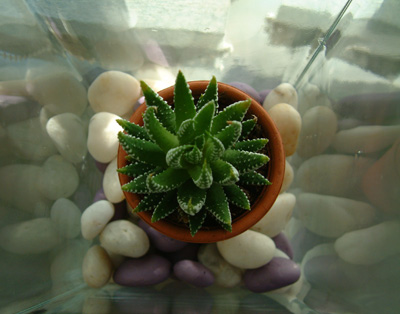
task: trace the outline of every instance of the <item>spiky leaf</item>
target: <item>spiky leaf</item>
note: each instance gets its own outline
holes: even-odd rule
[[[153,175],[152,174],[148,175],[146,181],[147,187],[152,193],[156,193],[165,192],[176,189],[179,186],[190,178],[188,173],[186,170],[180,169],[167,168],[167,169],[157,174]]]
[[[141,201],[139,203],[133,210],[134,213],[146,211],[154,210],[160,202],[164,196],[164,193],[159,193],[155,194],[149,194],[145,195]]]
[[[164,127],[157,118],[155,114],[156,107],[149,107],[143,116],[144,126],[147,132],[150,137],[164,152],[168,152],[171,148],[175,148],[179,145],[179,141],[177,136],[173,134]]]
[[[243,101],[239,101],[228,106],[222,111],[217,114],[214,118],[212,124],[211,131],[212,135],[217,133],[226,127],[228,121],[242,121],[247,111],[251,104],[251,100],[247,100]]]
[[[173,212],[178,208],[178,205],[176,197],[176,191],[174,190],[166,193],[160,202],[155,209],[152,216],[151,220],[153,223],[158,221],[166,217]]]
[[[116,119],[117,123],[130,135],[135,136],[133,137],[140,138],[146,140],[150,140],[150,138],[144,128],[136,124],[126,120],[122,119]]]
[[[137,160],[156,166],[166,167],[165,154],[158,145],[152,142],[141,139],[119,132],[118,137],[119,141],[123,148],[126,152]]]
[[[223,189],[220,184],[214,182],[212,186],[208,189],[206,198],[205,207],[217,220],[227,225],[231,225],[231,216],[227,199]]]
[[[192,145],[183,145],[172,149],[170,149],[166,155],[166,159],[167,163],[171,168],[180,169],[184,168],[186,164],[184,156],[186,152],[195,147]]]
[[[196,114],[196,109],[194,104],[194,100],[190,89],[182,72],[179,70],[175,84],[174,95],[174,99],[176,123],[176,130],[178,130],[182,122],[188,119],[192,119]]]
[[[141,175],[139,176],[138,176],[134,179],[128,183],[123,185],[121,188],[123,191],[140,194],[145,194],[150,192],[148,188],[146,183],[147,175]]]
[[[203,155],[201,151],[197,146],[193,146],[193,148],[185,153],[184,156],[185,160],[190,163],[193,164],[199,164],[201,161],[203,157]]]
[[[238,181],[239,179],[239,173],[234,166],[227,162],[219,159],[211,163],[211,167],[213,174],[213,180],[223,185],[229,185],[234,183]]]
[[[213,115],[214,117],[215,109],[215,105],[214,101],[211,101],[205,105],[201,108],[193,119],[195,124],[194,124],[196,135],[200,135],[204,133],[206,131],[210,131]]]
[[[225,149],[230,148],[238,139],[241,133],[241,131],[242,127],[240,122],[236,121],[228,121],[228,125],[214,136],[218,139],[219,139],[224,146]]]
[[[218,105],[218,85],[215,76],[213,76],[208,85],[204,93],[200,97],[197,103],[197,108],[202,108],[204,105],[213,100],[215,103],[217,107]]]
[[[118,172],[129,176],[133,177],[144,174],[155,169],[155,167],[151,165],[138,161],[136,161],[124,167],[117,169]]]
[[[206,218],[207,214],[206,210],[202,210],[193,216],[189,216],[189,226],[191,235],[194,236],[202,226]]]
[[[220,140],[213,136],[209,134],[206,135],[208,135],[206,140],[205,143],[203,151],[205,158],[211,162],[221,157],[225,150],[223,143]]]
[[[140,82],[146,102],[147,108],[152,106],[157,107],[156,115],[159,120],[166,129],[173,133],[175,132],[175,114],[171,107],[162,98],[143,81]]]
[[[247,196],[240,187],[235,184],[231,184],[233,185],[228,185],[223,187],[228,200],[230,202],[236,205],[237,206],[247,210],[251,210],[250,203]]]
[[[178,187],[177,199],[181,209],[187,214],[192,216],[198,213],[202,208],[205,202],[206,196],[206,190],[201,189],[194,184],[192,180],[190,180]]]
[[[254,128],[257,123],[258,119],[257,117],[253,115],[253,118],[242,122],[242,133],[239,139],[239,140],[243,140],[247,138],[247,137]]]
[[[195,129],[195,124],[192,118],[187,120],[183,121],[178,130],[177,133],[178,138],[181,145],[187,144],[192,142],[196,136]]]
[[[238,170],[240,174],[248,172],[259,168],[265,164],[269,161],[269,157],[263,154],[238,150],[228,149],[223,153],[222,159],[230,163]]]
[[[189,169],[190,176],[192,177],[193,181],[198,187],[202,189],[206,189],[210,187],[213,181],[212,171],[206,159],[205,159],[202,165],[200,166],[198,165],[193,167]]]
[[[198,136],[195,139],[195,145],[201,150],[205,149],[204,148],[205,142],[206,142],[206,138],[205,134],[202,134]]]
[[[251,171],[240,175],[240,183],[246,185],[269,185],[272,183],[261,174],[255,171]]]
[[[256,138],[258,139],[247,140],[236,142],[233,148],[237,150],[241,150],[253,152],[256,152],[262,149],[268,143],[268,139],[264,138]]]

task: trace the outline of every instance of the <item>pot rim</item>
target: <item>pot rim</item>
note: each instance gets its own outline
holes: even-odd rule
[[[265,135],[269,140],[268,145],[268,153],[270,158],[268,179],[273,183],[264,187],[258,198],[252,206],[250,211],[247,211],[232,222],[232,233],[221,228],[217,229],[207,230],[201,229],[192,237],[188,228],[172,224],[164,220],[153,223],[151,223],[151,212],[141,212],[137,213],[139,217],[152,227],[167,236],[184,242],[205,243],[219,242],[233,237],[249,229],[261,219],[267,213],[274,203],[279,194],[283,181],[285,169],[285,156],[282,141],[279,132],[271,118],[263,107],[254,99],[242,91],[234,87],[224,83],[218,82],[218,95],[224,94],[229,95],[233,102],[250,99],[252,104],[247,112],[258,117],[258,122],[261,126]],[[192,94],[198,96],[203,93],[210,81],[188,81]],[[143,124],[142,115],[147,107],[145,102],[133,113],[130,119],[131,122]],[[161,97],[170,104],[173,103],[173,99],[174,85],[158,92]],[[136,207],[140,200],[138,195],[124,191],[124,194],[128,203],[132,208]],[[123,149],[119,144],[117,160],[118,169],[128,164],[125,158],[127,154]],[[129,182],[131,178],[125,174],[118,173],[121,186]]]

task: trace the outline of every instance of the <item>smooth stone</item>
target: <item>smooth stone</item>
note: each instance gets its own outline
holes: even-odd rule
[[[298,215],[305,227],[316,234],[321,236],[335,238],[341,236],[347,232],[368,227],[375,222],[377,214],[375,209],[367,203],[362,202],[349,199],[331,196],[308,193],[302,193],[297,197],[298,211]]]
[[[88,131],[87,147],[89,152],[96,161],[103,163],[108,163],[112,161],[117,155],[119,143],[118,138],[118,132],[123,131],[123,128],[115,121],[121,118],[114,114],[107,112],[99,112],[94,115],[90,120]]]
[[[195,261],[189,260],[183,260],[176,263],[173,268],[173,274],[180,280],[187,283],[197,287],[207,287],[213,284],[215,280],[214,276],[210,270],[200,263]]]
[[[358,152],[369,153],[380,151],[392,145],[396,140],[400,138],[400,125],[384,126],[373,125],[375,126],[360,126],[352,129],[340,131],[335,135],[332,145],[335,150],[341,153],[357,154]]]
[[[78,186],[78,187],[72,196],[71,199],[78,207],[81,211],[85,210],[88,207],[93,203],[92,198],[92,190],[90,189],[88,185],[83,182],[81,182]],[[81,176],[83,177],[82,173]]]
[[[100,172],[104,174],[105,171],[108,165],[108,163],[101,163],[97,161],[95,161],[95,164],[97,168]]]
[[[352,264],[361,265],[371,265],[380,262],[393,255],[400,253],[400,247],[398,244],[398,240],[400,237],[400,221],[387,221],[368,228],[358,230],[346,233],[335,241],[334,247],[338,255],[345,261]]]
[[[304,192],[308,192],[326,195],[330,195],[342,197],[347,197],[361,194],[361,177],[372,163],[371,159],[362,157],[342,155],[328,155],[319,155],[311,158],[302,163],[297,172],[296,177],[296,183]]]
[[[302,118],[302,128],[300,133],[298,146],[297,149],[297,153],[301,156],[307,158],[323,153],[330,145],[334,138],[337,131],[338,125],[336,114],[328,107],[321,106],[317,106],[306,111]]]
[[[31,80],[27,85],[27,90],[30,95],[47,110],[53,114],[71,113],[80,116],[87,106],[87,93],[85,87],[70,73],[63,71],[64,72],[53,73],[44,75]]]
[[[206,267],[212,272],[215,278],[215,284],[221,287],[230,288],[237,286],[241,283],[242,275],[242,270],[226,262],[219,252],[215,243],[210,244],[205,244],[201,246],[198,252],[198,260]]]
[[[261,90],[259,93],[260,103],[263,104],[267,96],[271,91],[271,89],[263,89],[265,90]]]
[[[125,198],[124,194],[121,188],[121,186],[118,175],[117,169],[118,167],[117,162],[117,158],[116,158],[107,166],[103,179],[103,184],[102,184],[104,192],[105,195],[108,200],[113,203],[118,203],[124,200]]]
[[[143,257],[124,261],[116,270],[113,277],[115,283],[120,285],[133,287],[154,285],[163,282],[170,276],[171,270],[171,265],[168,260],[158,255],[150,254]]]
[[[82,314],[107,314],[112,313],[112,299],[108,296],[103,294],[91,296],[86,297],[82,306]]]
[[[84,280],[89,287],[96,288],[100,288],[106,285],[111,277],[112,271],[112,264],[110,259],[106,251],[101,246],[95,245],[88,250],[84,258],[82,265],[82,273]]]
[[[8,125],[6,129],[7,136],[11,143],[15,148],[17,154],[26,159],[34,161],[42,161],[52,155],[57,154],[57,149],[53,142],[47,133],[41,129],[39,118],[33,118],[28,120]]]
[[[254,269],[266,264],[272,259],[275,253],[275,244],[269,237],[261,233],[252,230],[248,230],[232,238],[217,243],[218,250],[224,259],[229,263],[239,268],[246,269]]]
[[[150,247],[150,242],[148,237],[142,229],[136,225],[126,220],[116,220],[108,224],[100,234],[100,242],[103,247],[108,251],[128,257],[137,258],[142,256],[146,254]]]
[[[119,116],[122,116],[128,112],[134,105],[140,96],[140,85],[137,79],[130,75],[119,71],[107,71],[99,75],[92,83],[88,90],[88,97],[90,105],[95,112],[108,112],[113,113]]]
[[[0,168],[0,199],[7,204],[12,204],[12,206],[19,209],[33,214],[40,217],[43,216],[48,216],[51,205],[51,201],[44,197],[39,191],[37,184],[42,170],[41,167],[33,165],[16,164],[5,166]]]
[[[46,160],[42,166],[42,170],[39,177],[38,183],[38,188],[41,193],[47,198],[52,200],[56,200],[60,198],[66,198],[70,196],[75,192],[78,187],[79,183],[79,177],[78,173],[73,165],[69,162],[59,155],[53,155]]]
[[[35,219],[3,227],[0,231],[0,246],[6,251],[17,254],[38,254],[50,251],[52,249],[59,244],[59,239],[55,225],[50,218],[37,218]]]
[[[276,87],[270,92],[268,94],[265,99],[263,103],[263,107],[269,112],[271,108],[272,108],[276,105],[281,103],[285,103],[290,105],[295,109],[297,109],[298,103],[298,97],[297,93],[295,89],[291,84],[287,83],[282,83]]]
[[[82,75],[85,82],[89,85],[101,74],[107,71],[103,68],[98,66],[95,67],[91,68]]]
[[[287,160],[285,160],[285,170],[284,177],[281,188],[280,193],[283,193],[288,190],[293,182],[294,178],[294,173],[293,168]]]
[[[283,230],[290,219],[292,215],[293,210],[296,203],[296,198],[294,194],[288,193],[279,194],[275,202],[271,208],[263,218],[258,221],[255,225],[251,227],[251,230],[257,231],[270,237],[275,237]]]
[[[33,101],[21,96],[0,95],[0,122],[6,125],[12,124],[26,120],[37,115],[37,111],[39,113],[40,105]]]
[[[268,112],[270,116],[274,122],[281,136],[285,154],[287,158],[288,157],[294,154],[297,148],[298,140],[302,125],[302,122],[300,114],[293,107],[286,103],[279,103],[269,110]]]
[[[152,245],[159,250],[163,252],[174,252],[180,250],[185,247],[188,243],[171,238],[161,233],[152,227],[142,220],[139,220],[138,225],[140,227],[145,231],[150,240]]]
[[[340,118],[342,119],[338,120],[338,129],[339,131],[351,129],[364,125],[365,125],[365,122],[352,118]]]
[[[106,250],[107,253],[112,263],[113,267],[113,269],[115,269],[121,265],[127,258],[124,256],[117,254],[114,253]]]
[[[239,89],[254,99],[259,103],[261,103],[261,100],[259,94],[254,88],[247,84],[242,82],[235,81],[227,84],[230,85]]]
[[[266,292],[278,289],[292,284],[299,280],[300,276],[300,267],[295,263],[289,259],[279,257],[275,257],[267,264],[261,267],[256,269],[246,270],[243,278],[245,286],[252,292]]]
[[[321,244],[327,243],[333,240],[330,238],[319,236],[313,233],[306,228],[302,228],[291,238],[291,242],[293,250],[293,260],[297,262],[301,262],[307,252],[313,248]]]
[[[106,200],[101,200],[96,202],[84,210],[81,217],[81,229],[82,235],[85,239],[90,240],[94,239],[98,235],[99,235],[104,228],[114,215],[114,205]]]
[[[387,152],[368,169],[362,179],[362,187],[364,194],[370,202],[385,213],[394,214],[399,213],[400,207],[393,204],[400,204],[400,139],[387,151]]]
[[[78,116],[71,113],[63,113],[50,118],[46,125],[46,130],[53,141],[59,152],[65,159],[75,164],[82,162],[85,157],[87,151],[86,144],[86,133],[82,122]]]
[[[81,222],[81,212],[77,206],[73,202],[65,198],[61,198],[56,200],[52,206],[50,212],[50,216],[56,227],[58,232],[61,236],[65,238],[70,239],[77,237],[80,233],[81,229],[80,220]]]
[[[293,259],[294,255],[292,245],[286,235],[282,232],[272,238],[273,242],[274,241],[276,248],[282,251],[287,254],[287,256],[291,259]]]
[[[173,264],[174,264],[182,260],[190,260],[197,261],[197,257],[200,246],[200,244],[193,243],[189,243],[181,249],[177,251],[173,252],[165,253],[162,255],[164,256]]]
[[[105,196],[103,188],[101,188],[97,190],[93,199],[93,203],[94,203],[101,200],[106,200],[106,196]]]

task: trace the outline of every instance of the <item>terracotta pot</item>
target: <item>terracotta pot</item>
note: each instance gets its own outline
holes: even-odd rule
[[[267,146],[267,153],[270,158],[267,177],[273,184],[263,188],[262,192],[252,206],[251,210],[244,213],[232,221],[232,233],[221,228],[206,230],[200,229],[193,238],[186,226],[170,223],[164,220],[159,221],[155,223],[151,223],[151,212],[142,212],[138,213],[140,218],[157,230],[166,235],[172,238],[186,242],[207,243],[222,241],[237,235],[245,231],[251,227],[265,215],[274,203],[280,191],[284,176],[285,166],[285,157],[282,143],[280,135],[272,120],[260,104],[243,92],[231,86],[222,83],[218,83],[219,104],[221,104],[225,101],[229,104],[242,100],[251,99],[252,101],[248,113],[258,117],[258,124],[262,125],[263,136],[269,139]],[[205,90],[209,81],[195,81],[188,82],[193,96],[196,100]],[[144,102],[134,113],[131,117],[130,121],[143,126],[142,115],[146,109],[146,105]],[[174,88],[173,86],[158,92],[159,95],[171,105],[173,104],[173,94]],[[139,196],[134,193],[124,192],[127,201],[132,208],[136,207],[140,200]],[[119,145],[118,156],[118,168],[128,165],[125,156],[126,152]],[[123,174],[119,174],[120,183],[123,185],[129,182],[131,178]]]

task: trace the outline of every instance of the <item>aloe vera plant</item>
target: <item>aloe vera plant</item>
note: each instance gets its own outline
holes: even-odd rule
[[[216,78],[212,77],[205,91],[196,103],[183,74],[179,72],[175,83],[173,108],[145,83],[141,80],[141,87],[148,107],[143,115],[143,127],[122,119],[117,120],[124,130],[118,134],[119,142],[127,153],[128,165],[117,171],[133,178],[130,182],[122,186],[122,190],[144,195],[134,212],[153,211],[151,221],[155,222],[164,218],[176,211],[187,219],[192,237],[201,228],[207,216],[212,216],[225,230],[232,231],[232,218],[230,208],[232,204],[245,210],[251,210],[250,201],[241,186],[254,185],[267,185],[271,182],[256,170],[269,162],[269,156],[259,152],[269,141],[265,138],[247,138],[257,122],[256,117],[244,120],[247,111],[251,103],[250,100],[238,101],[218,111],[218,86]]]

